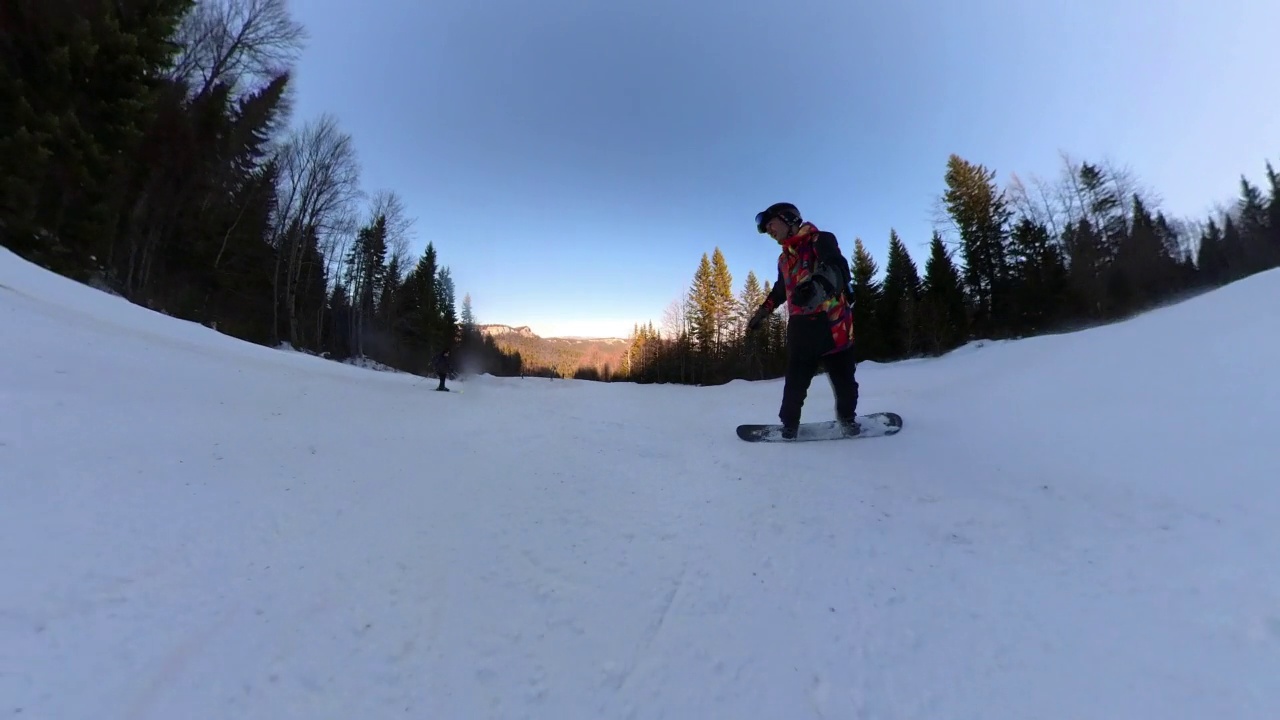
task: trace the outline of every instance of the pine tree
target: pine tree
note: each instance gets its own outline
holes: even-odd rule
[[[737,321],[739,328],[743,330],[743,336],[747,335],[745,331],[747,323],[764,301],[767,294],[754,271],[749,271],[746,278],[743,289],[737,301],[737,310],[738,314]]]
[[[464,328],[468,331],[474,330],[476,323],[472,307],[472,301],[469,292],[464,295],[461,316],[461,322]]]
[[[1085,217],[1065,228],[1061,240],[1069,270],[1068,282],[1071,296],[1076,301],[1070,312],[1079,319],[1101,319],[1110,311],[1105,282],[1108,260],[1105,255],[1106,243],[1093,224]]]
[[[742,345],[742,370],[746,377],[753,379],[760,379],[764,377],[766,357],[768,353],[767,334],[759,332],[747,332],[746,327],[750,318],[762,304],[766,296],[754,271],[749,271],[741,294],[738,301],[738,310],[737,323],[742,332],[738,338]]]
[[[1241,233],[1239,225],[1231,214],[1224,214],[1222,232],[1222,247],[1226,262],[1226,272],[1227,282],[1234,282],[1249,275],[1249,254],[1244,235]]]
[[[1066,268],[1061,252],[1044,224],[1024,216],[1016,224],[1011,235],[1011,270],[1014,280],[1012,302],[1015,312],[1011,327],[1015,335],[1046,331],[1061,313],[1061,305],[1066,300],[1067,279]]]
[[[877,264],[859,237],[855,239],[855,248],[851,266],[853,285],[853,320],[855,340],[855,354],[858,360],[871,359],[882,359],[885,355],[885,346],[882,333],[878,325],[876,310],[881,296],[881,287],[874,279],[878,272]]]
[[[456,295],[450,269],[442,266],[438,271],[435,285],[437,294],[436,303],[438,310],[437,321],[438,325],[435,340],[436,346],[442,348],[453,346],[460,339],[456,309]]]
[[[352,356],[351,339],[354,335],[352,328],[352,312],[346,285],[338,283],[334,287],[328,302],[329,320],[327,331],[323,339],[332,359],[343,360]]]
[[[1125,214],[1124,197],[1119,190],[1113,176],[1097,164],[1082,162],[1076,170],[1076,182],[1085,217],[1090,223],[1096,234],[1097,252],[1103,267],[1109,265],[1115,257],[1122,239],[1128,232],[1129,221]]]
[[[1161,212],[1156,215],[1155,222],[1156,233],[1167,255],[1175,260],[1176,270],[1176,280],[1171,292],[1181,292],[1195,286],[1197,279],[1197,272],[1194,259],[1195,254],[1187,245],[1179,229]]]
[[[733,278],[721,249],[717,245],[714,249],[711,261],[711,276],[712,296],[714,312],[716,355],[723,357],[729,344],[739,333],[739,329],[734,326],[737,315],[737,302],[733,288]]]
[[[1280,172],[1276,171],[1269,161],[1266,165],[1266,174],[1269,186],[1268,199],[1266,204],[1267,212],[1267,225],[1265,258],[1268,267],[1280,267]]]
[[[939,234],[935,230],[930,245],[930,257],[926,263],[921,305],[921,329],[929,349],[937,356],[958,347],[967,340],[969,333],[968,316],[960,272],[955,265]]]
[[[1273,267],[1273,261],[1267,207],[1261,189],[1242,176],[1240,197],[1237,203],[1242,251],[1242,271],[1247,275],[1262,271]]]
[[[973,298],[975,318],[979,331],[994,337],[1007,331],[1010,310],[1007,296],[1009,288],[1008,223],[1012,213],[1003,194],[994,182],[995,173],[980,164],[971,163],[953,154],[949,157],[945,179],[947,189],[944,195],[946,208],[959,233],[964,261],[964,280]]]
[[[652,377],[650,363],[651,348],[650,344],[654,334],[651,324],[641,324],[637,323],[633,328],[629,341],[630,345],[625,360],[625,375],[634,381],[643,382],[650,381]]]
[[[395,335],[411,360],[407,361],[406,369],[421,373],[430,372],[429,360],[439,349],[437,339],[441,322],[437,287],[438,253],[430,241],[418,261],[402,283],[397,300]]]
[[[378,330],[383,331],[389,331],[395,324],[395,313],[397,309],[396,299],[399,295],[401,283],[403,282],[403,272],[399,255],[393,255],[386,264],[385,271],[381,279],[380,290],[377,301],[377,312]]]
[[[127,13],[113,3],[58,3],[45,0],[6,0],[3,7],[4,42],[0,43],[0,93],[6,100],[0,119],[0,225],[19,251],[27,252],[51,268],[81,279],[111,254],[119,219],[129,211],[125,183],[148,126],[154,121],[156,102],[165,88],[159,77],[179,47],[170,41],[190,4],[189,0],[159,0]]]
[[[350,287],[354,315],[353,319],[351,345],[357,356],[365,356],[366,327],[375,316],[376,300],[380,295],[386,275],[385,257],[387,252],[386,239],[386,217],[380,216],[360,230],[347,258],[347,282]]]
[[[1200,238],[1196,262],[1203,284],[1212,286],[1228,282],[1228,265],[1222,232],[1215,220],[1210,219]]]
[[[1150,307],[1177,288],[1178,270],[1175,259],[1169,255],[1163,240],[1158,234],[1156,223],[1139,196],[1134,195],[1132,207],[1132,226],[1121,239],[1110,275],[1109,294],[1119,315]]]
[[[694,275],[689,292],[689,300],[692,310],[690,321],[695,349],[700,355],[709,356],[713,349],[716,327],[715,291],[710,260],[707,254],[703,253],[698,267]]]
[[[766,319],[762,334],[765,339],[765,371],[767,376],[775,376],[781,374],[785,369],[787,361],[787,354],[786,341],[788,316],[785,308],[780,312],[776,311],[770,314]],[[772,292],[773,282],[765,280],[763,287],[763,292],[766,297]]]
[[[916,315],[921,294],[922,286],[917,267],[911,257],[907,248],[895,230],[891,228],[887,266],[880,301],[876,309],[877,320],[886,358],[896,359],[911,356],[918,351],[916,332],[918,321]]]

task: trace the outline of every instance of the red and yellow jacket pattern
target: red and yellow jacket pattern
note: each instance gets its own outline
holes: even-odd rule
[[[818,315],[825,315],[830,331],[834,347],[824,355],[848,349],[854,343],[853,314],[843,291],[847,287],[849,267],[839,248],[835,234],[819,230],[811,223],[805,222],[796,234],[782,241],[778,264],[778,278],[764,302],[766,312],[771,312],[786,301],[790,318],[795,321]],[[820,302],[807,307],[794,301],[796,289],[807,283],[817,283],[820,288],[825,284],[835,290],[832,294],[819,289]]]

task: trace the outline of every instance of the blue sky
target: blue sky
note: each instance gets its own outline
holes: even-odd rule
[[[952,151],[996,170],[998,178],[1057,175],[1061,150],[1081,159],[1110,159],[1131,167],[1173,215],[1201,215],[1235,194],[1241,172],[1261,181],[1264,160],[1280,161],[1280,96],[1266,87],[1273,78],[1280,5],[1273,0],[1088,0],[1068,2],[993,0],[848,2],[548,0],[434,3],[421,0],[291,0],[291,10],[310,35],[295,78],[295,124],[331,112],[356,141],[365,190],[395,189],[416,219],[413,258],[432,240],[482,322],[529,325],[542,335],[624,336],[636,322],[661,323],[663,310],[686,291],[701,255],[721,247],[740,290],[748,270],[772,280],[777,244],[754,231],[753,214],[774,201],[792,201],[818,226],[836,233],[847,256],[860,236],[883,267],[889,230],[896,227],[922,269],[947,159]]]

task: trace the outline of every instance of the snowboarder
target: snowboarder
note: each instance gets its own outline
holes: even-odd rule
[[[789,203],[776,203],[755,216],[758,233],[770,235],[780,246],[777,281],[748,324],[748,330],[757,331],[768,316],[786,300],[789,312],[786,341],[788,360],[779,415],[785,439],[795,439],[804,402],[813,377],[820,366],[824,366],[835,397],[836,417],[847,434],[856,435],[859,429],[856,417],[859,388],[856,378],[850,265],[840,250],[836,236],[803,220],[796,206]]]
[[[432,359],[433,370],[437,374],[439,381],[436,391],[448,391],[445,385],[446,379],[451,371],[450,349],[445,348]]]

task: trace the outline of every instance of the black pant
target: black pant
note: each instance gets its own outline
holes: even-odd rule
[[[837,420],[850,420],[855,417],[858,399],[859,387],[855,377],[856,365],[853,347],[830,355],[823,355],[834,348],[828,321],[823,314],[804,316],[793,316],[789,319],[787,332],[788,362],[779,417],[783,425],[793,427],[799,424],[801,413],[812,379],[820,367],[825,367],[835,398]]]

